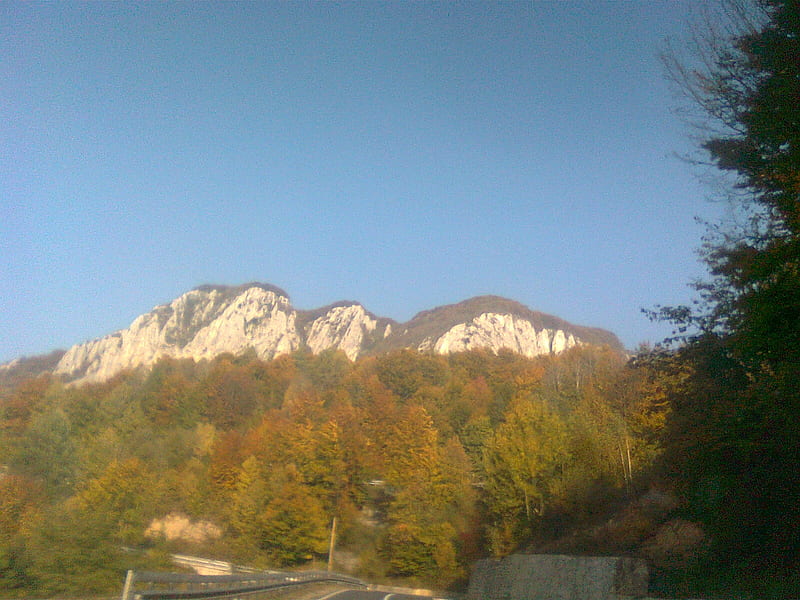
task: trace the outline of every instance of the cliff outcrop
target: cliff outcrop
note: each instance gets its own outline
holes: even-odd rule
[[[59,360],[52,372],[75,381],[102,381],[123,370],[151,366],[161,357],[209,359],[223,353],[237,354],[251,348],[263,360],[305,348],[314,353],[330,349],[342,350],[352,361],[364,354],[383,352],[399,348],[410,348],[444,354],[482,348],[495,352],[505,349],[528,356],[562,352],[574,346],[585,344],[605,344],[623,350],[614,334],[605,330],[575,326],[555,317],[532,311],[518,303],[494,296],[485,296],[423,312],[404,325],[373,315],[357,302],[341,302],[313,311],[298,311],[291,305],[288,295],[277,287],[256,283],[236,287],[222,286],[203,286],[185,293],[168,304],[160,305],[135,319],[128,328],[72,347]]]

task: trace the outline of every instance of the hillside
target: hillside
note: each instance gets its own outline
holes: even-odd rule
[[[649,372],[628,367],[624,357],[607,346],[584,345],[559,353],[528,358],[518,353],[477,350],[442,355],[399,349],[349,360],[343,353],[299,351],[263,361],[252,352],[201,360],[162,358],[149,370],[126,371],[104,382],[72,386],[46,374],[0,391],[0,446],[4,460],[0,476],[0,592],[44,597],[118,589],[119,575],[134,564],[153,570],[168,552],[202,555],[265,568],[306,567],[325,558],[331,518],[336,515],[340,550],[349,560],[338,567],[368,579],[462,590],[475,559],[521,550],[540,537],[551,539],[554,526],[563,531],[626,494],[657,456],[663,409],[649,392]],[[166,533],[163,523],[186,523],[186,533]],[[623,435],[631,456],[621,462],[618,443]]]

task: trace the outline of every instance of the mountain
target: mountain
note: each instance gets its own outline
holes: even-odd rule
[[[405,325],[400,326],[395,334],[386,339],[386,343],[375,346],[378,351],[402,347],[411,347],[443,354],[482,348],[488,348],[495,352],[503,348],[528,356],[561,352],[578,344],[607,345],[622,351],[622,345],[613,333],[606,330],[573,325],[559,318],[532,310],[517,302],[496,296],[480,296],[456,304],[448,305],[421,312]]]
[[[252,283],[239,286],[201,286],[136,318],[129,328],[72,347],[61,356],[52,371],[66,379],[85,382],[106,380],[122,370],[150,366],[163,356],[199,360],[210,359],[222,353],[239,353],[252,348],[261,359],[268,359],[302,349],[317,353],[327,349],[341,349],[350,359],[400,348],[411,348],[443,354],[481,348],[497,351],[507,349],[529,356],[561,352],[574,346],[585,344],[608,345],[621,351],[623,347],[615,335],[605,330],[572,325],[556,317],[533,311],[514,301],[494,296],[484,296],[422,312],[405,324],[373,315],[357,302],[339,302],[311,311],[295,310],[284,290],[267,284]]]

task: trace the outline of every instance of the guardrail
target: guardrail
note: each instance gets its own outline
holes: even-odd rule
[[[339,574],[321,571],[242,573],[226,575],[203,575],[128,571],[121,600],[182,600],[236,598],[246,595],[254,595],[283,588],[314,583],[336,583],[366,588],[367,584],[359,579]]]
[[[257,572],[256,570],[240,567],[228,562],[180,554],[170,554],[172,562],[182,567],[193,570],[195,573],[205,575],[217,575],[230,574],[242,572]]]

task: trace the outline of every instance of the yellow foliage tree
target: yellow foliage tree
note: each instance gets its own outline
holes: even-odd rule
[[[564,423],[544,402],[531,396],[513,399],[505,414],[503,423],[498,427],[485,452],[486,489],[488,506],[494,520],[492,527],[495,538],[492,545],[494,554],[502,554],[510,550],[528,533],[535,518],[543,515],[551,494],[553,484],[567,459],[567,435]]]

